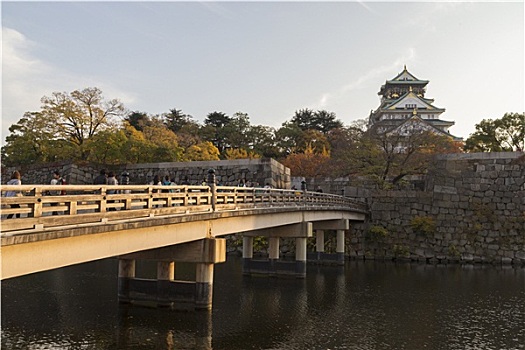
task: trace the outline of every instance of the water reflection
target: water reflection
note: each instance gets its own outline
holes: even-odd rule
[[[377,262],[348,262],[345,268],[308,265],[307,279],[255,277],[242,277],[240,258],[229,257],[227,263],[216,266],[213,311],[183,312],[119,305],[117,299],[117,262],[111,259],[4,281],[2,288],[2,349],[197,349],[214,350],[229,349],[390,349],[525,349],[525,268],[466,265],[438,266],[415,264],[397,264]]]

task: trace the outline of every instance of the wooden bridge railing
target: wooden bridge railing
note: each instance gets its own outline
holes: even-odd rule
[[[2,197],[1,222],[2,235],[16,234],[49,228],[73,225],[77,226],[121,220],[135,220],[164,215],[171,215],[265,207],[312,206],[343,207],[360,212],[366,212],[366,205],[362,202],[342,196],[305,191],[221,186],[212,187],[206,186],[198,186],[108,185],[69,185],[65,186],[49,185],[32,185],[10,186],[0,186],[3,196],[6,191],[16,191],[21,196],[9,197]]]

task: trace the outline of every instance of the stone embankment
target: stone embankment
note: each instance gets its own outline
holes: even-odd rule
[[[442,156],[436,160],[435,168],[425,177],[425,191],[388,191],[370,190],[368,200],[371,211],[371,218],[367,223],[354,225],[347,237],[347,251],[352,257],[361,258],[414,260],[432,262],[458,262],[520,264],[525,264],[525,156],[521,153],[480,153]]]
[[[115,166],[108,166],[88,164],[74,164],[69,162],[61,163],[52,163],[41,166],[36,166],[19,169],[22,173],[22,183],[27,184],[48,184],[51,180],[53,171],[58,169],[69,184],[92,184],[94,179],[99,173],[101,168],[105,168],[109,171],[114,171],[120,181],[120,174],[125,171],[130,173],[130,184],[146,184],[151,182],[156,174],[162,179],[167,175],[178,184],[182,184],[186,178],[191,185],[200,185],[207,177],[209,169],[214,169],[218,184],[228,186],[237,186],[241,182],[254,187],[263,186],[267,183],[276,188],[290,188],[290,170],[273,159],[243,159],[241,160],[156,163],[135,164]],[[2,178],[9,179],[14,168],[2,168]]]

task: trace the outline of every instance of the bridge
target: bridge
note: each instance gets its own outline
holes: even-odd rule
[[[324,255],[324,230],[337,230],[336,262],[343,263],[345,233],[352,221],[364,221],[367,214],[367,206],[362,202],[342,196],[305,191],[219,186],[212,180],[209,186],[97,185],[39,185],[1,186],[2,192],[15,191],[23,195],[12,197],[2,197],[1,268],[1,279],[5,279],[96,260],[114,257],[119,259],[119,300],[123,302],[152,302],[157,305],[175,308],[179,305],[191,305],[190,308],[211,308],[214,264],[224,262],[226,258],[225,236],[240,233],[243,238],[243,273],[286,274],[302,278],[306,275],[307,239],[316,233],[316,258],[321,259]],[[196,264],[195,282],[179,281],[175,279],[175,262],[190,262]],[[136,261],[148,260],[157,262],[157,280],[150,280],[136,277]],[[284,238],[295,241],[295,261],[280,261],[279,242]],[[254,237],[266,237],[268,244],[268,259],[258,260],[253,258]]]

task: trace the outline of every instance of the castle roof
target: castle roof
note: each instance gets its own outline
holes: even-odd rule
[[[387,80],[384,85],[382,85],[378,94],[380,95],[384,95],[387,88],[395,86],[418,86],[422,88],[428,84],[429,80],[420,80],[407,70],[406,66],[405,64],[403,71],[391,80]]]

